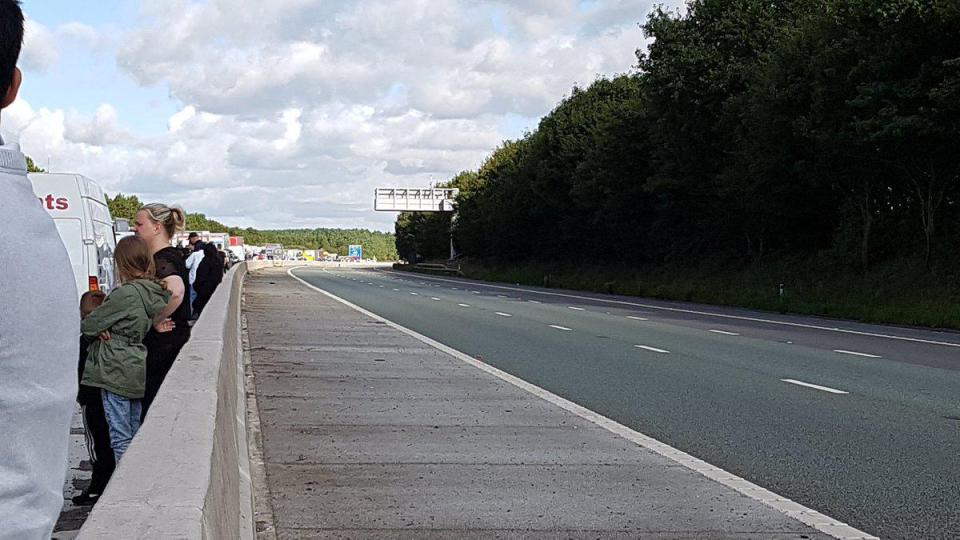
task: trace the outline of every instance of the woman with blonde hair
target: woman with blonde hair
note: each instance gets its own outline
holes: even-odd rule
[[[185,212],[180,208],[159,203],[152,203],[142,207],[135,216],[135,234],[146,242],[152,255],[155,267],[155,275],[172,295],[164,310],[154,319],[154,326],[143,341],[147,348],[146,385],[142,409],[144,418],[166,375],[183,346],[191,336],[188,323],[190,316],[189,302],[185,300],[189,273],[181,253],[170,244],[177,231],[183,230],[185,222]]]

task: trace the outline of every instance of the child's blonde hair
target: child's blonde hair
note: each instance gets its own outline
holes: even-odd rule
[[[137,279],[145,279],[159,282],[155,276],[155,266],[153,258],[147,243],[141,238],[136,236],[128,236],[118,241],[114,256],[117,271],[121,284]]]
[[[89,291],[84,292],[80,299],[80,308],[81,318],[88,316],[91,312],[102,304],[106,297],[104,292],[97,290]]]

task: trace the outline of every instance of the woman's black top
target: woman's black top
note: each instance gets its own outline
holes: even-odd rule
[[[175,324],[175,328],[172,332],[160,333],[151,328],[143,342],[149,347],[150,343],[160,344],[168,342],[182,342],[185,336],[189,335],[190,329],[188,323],[190,317],[189,294],[187,289],[189,282],[189,274],[181,253],[172,247],[167,247],[155,253],[154,258],[156,277],[161,280],[172,275],[178,275],[184,283],[184,299],[170,317]]]

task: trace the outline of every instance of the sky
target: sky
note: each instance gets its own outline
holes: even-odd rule
[[[655,2],[644,0],[206,0],[96,0],[23,0],[27,31],[19,65],[25,76],[19,99],[0,114],[0,133],[51,172],[77,172],[95,179],[110,193],[136,194],[142,201],[175,204],[232,226],[266,228],[357,227],[391,232],[396,214],[372,210],[375,187],[427,187],[464,170],[475,170],[498,144],[529,131],[576,86],[633,70],[636,49],[646,46],[640,25]]]

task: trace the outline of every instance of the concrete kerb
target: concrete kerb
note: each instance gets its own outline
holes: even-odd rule
[[[248,264],[242,263],[230,270],[212,298],[168,375],[144,423],[115,472],[109,485],[79,533],[78,539],[111,538],[253,538],[253,503],[250,482],[247,445],[245,383],[240,325],[241,291]]]

